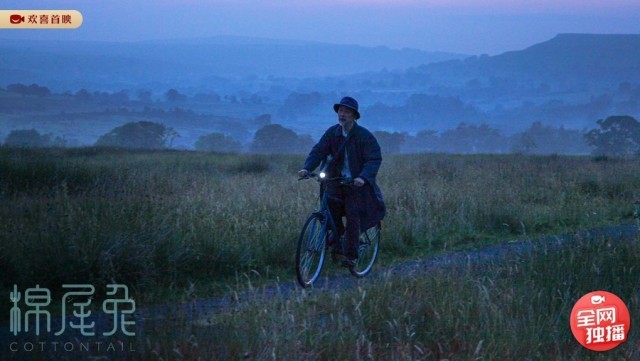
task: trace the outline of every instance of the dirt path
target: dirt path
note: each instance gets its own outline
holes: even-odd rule
[[[275,297],[288,297],[299,292],[325,292],[329,290],[347,288],[375,283],[381,277],[393,277],[426,272],[430,269],[446,267],[455,267],[462,264],[479,264],[491,261],[497,261],[524,254],[532,250],[534,245],[545,245],[551,247],[567,246],[578,240],[629,240],[638,234],[638,227],[627,225],[604,227],[557,236],[551,236],[532,240],[508,242],[498,245],[476,250],[453,252],[420,260],[406,262],[383,269],[375,267],[370,275],[362,279],[356,279],[346,271],[337,275],[321,277],[311,289],[302,289],[297,283],[292,269],[291,279],[238,294],[197,300],[180,304],[160,305],[138,309],[135,313],[135,331],[137,336],[131,345],[124,344],[125,349],[105,353],[104,349],[110,340],[100,336],[89,337],[95,351],[95,342],[103,342],[103,352],[96,355],[85,352],[63,352],[63,343],[88,338],[76,332],[66,331],[60,338],[52,335],[60,329],[61,319],[51,319],[51,333],[39,340],[32,332],[15,336],[9,332],[8,322],[4,322],[0,327],[0,360],[63,359],[73,360],[80,359],[145,359],[141,352],[128,352],[129,348],[142,350],[145,346],[138,343],[145,339],[146,330],[161,327],[172,327],[177,323],[189,322],[193,325],[207,325],[209,319],[217,313],[230,311],[263,300],[268,300]],[[96,329],[107,330],[112,329],[112,320],[101,312],[95,312],[87,322],[95,322]],[[21,347],[32,342],[36,351],[26,352],[13,352],[10,348]],[[47,352],[38,351],[38,343],[46,339]],[[52,342],[60,342],[56,353],[51,350]],[[119,341],[128,340],[127,336],[122,336]]]
[[[138,314],[142,319],[152,319],[159,314],[179,314],[195,320],[203,320],[218,312],[223,312],[232,308],[242,307],[244,303],[263,299],[267,300],[273,297],[286,297],[295,292],[322,292],[333,289],[346,288],[374,283],[378,278],[385,276],[398,276],[427,271],[432,268],[452,266],[463,264],[477,264],[490,261],[494,261],[523,254],[533,249],[533,245],[547,245],[553,247],[558,247],[572,243],[579,239],[601,239],[624,240],[633,238],[638,232],[638,227],[629,225],[604,227],[557,236],[551,236],[530,240],[509,242],[476,250],[454,252],[419,260],[406,262],[383,269],[374,267],[370,275],[362,279],[358,279],[352,276],[346,271],[342,274],[330,276],[323,276],[314,284],[313,288],[302,289],[297,283],[292,269],[291,279],[270,286],[260,287],[252,291],[222,297],[198,300],[180,305],[152,307],[140,310]]]

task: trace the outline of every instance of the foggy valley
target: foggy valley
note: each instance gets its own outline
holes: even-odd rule
[[[387,152],[528,153],[589,154],[593,149],[585,142],[584,133],[597,127],[596,121],[613,116],[629,116],[640,120],[640,35],[561,34],[545,42],[494,56],[456,54],[415,50],[238,37],[117,43],[66,41],[1,41],[0,49],[0,140],[6,140],[13,131],[34,129],[49,145],[82,146],[94,145],[101,136],[126,123],[146,121],[161,124],[174,132],[165,146],[182,149],[194,149],[200,138],[212,133],[220,133],[235,143],[232,151],[304,152],[335,119],[331,106],[344,95],[351,95],[361,102],[362,124],[376,133]],[[255,147],[256,132],[268,125],[273,137],[292,144],[287,148]]]

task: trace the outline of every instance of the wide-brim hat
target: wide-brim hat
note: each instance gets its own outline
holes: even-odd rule
[[[355,112],[355,119],[359,119],[360,118],[360,114],[358,110],[358,103],[354,98],[350,97],[346,96],[348,97],[343,97],[340,102],[341,103],[334,104],[333,108],[336,113],[337,113],[340,106],[344,106],[354,110]]]

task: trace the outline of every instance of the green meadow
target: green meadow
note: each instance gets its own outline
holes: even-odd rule
[[[289,297],[274,297],[266,301],[260,289],[230,312],[216,313],[194,324],[179,319],[173,328],[153,328],[145,351],[159,359],[348,360],[637,360],[640,356],[640,332],[637,325],[640,306],[640,236],[622,243],[606,239],[580,240],[565,249],[536,244],[530,252],[504,260],[475,264],[464,263],[446,267],[412,271],[399,277],[385,274],[374,282],[360,281],[357,287],[316,292],[300,291]],[[626,342],[607,352],[592,352],[583,347],[574,339],[569,326],[569,318],[575,302],[583,295],[596,290],[608,290],[623,299],[631,314],[631,329]]]
[[[298,155],[211,154],[181,151],[128,151],[113,149],[0,149],[0,265],[3,295],[14,285],[60,289],[61,284],[88,283],[99,285],[115,282],[128,285],[140,307],[156,303],[175,302],[229,294],[295,280],[294,263],[295,246],[302,222],[317,204],[318,185],[312,181],[298,181],[296,175],[305,157]],[[586,292],[606,288],[627,301],[634,321],[639,313],[640,247],[637,242],[583,242],[569,249],[550,250],[541,246],[531,253],[503,262],[443,269],[397,277],[366,278],[354,289],[296,294],[291,298],[251,303],[237,312],[215,316],[206,327],[194,331],[187,326],[155,331],[158,339],[174,340],[146,350],[165,359],[369,359],[392,360],[419,359],[608,359],[585,351],[572,338],[567,321],[573,303]],[[601,158],[560,156],[422,154],[385,156],[378,178],[388,208],[383,227],[381,255],[373,273],[384,274],[384,267],[400,262],[460,250],[470,250],[518,239],[527,239],[602,226],[634,222],[634,202],[640,194],[640,158]],[[631,341],[617,349],[617,359],[630,359],[639,335],[632,327]],[[2,310],[10,308],[8,297],[1,298]],[[345,272],[335,267],[328,267],[326,274]]]

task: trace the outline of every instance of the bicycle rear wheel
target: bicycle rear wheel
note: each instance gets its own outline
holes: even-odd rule
[[[296,254],[296,274],[298,282],[303,288],[310,287],[320,274],[323,264],[325,256],[326,228],[326,222],[319,214],[314,214],[308,218],[303,227],[299,239]]]
[[[355,266],[348,269],[356,277],[364,277],[370,272],[377,258],[379,251],[381,224],[379,221],[376,225],[368,229],[360,234],[358,254],[359,256]]]

